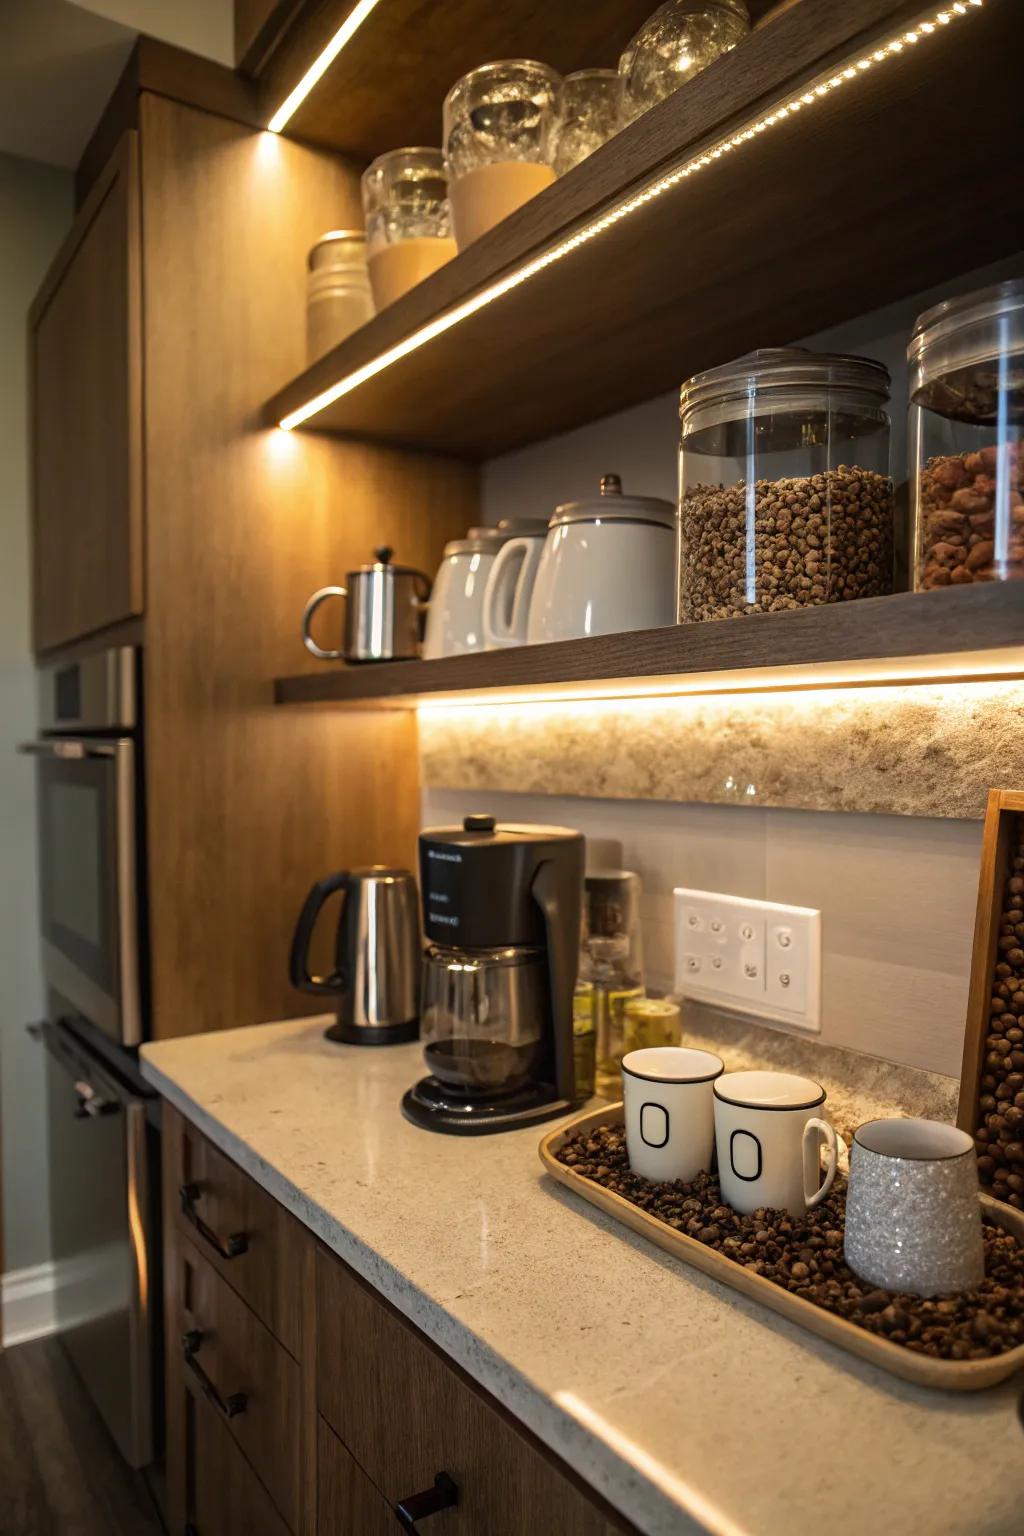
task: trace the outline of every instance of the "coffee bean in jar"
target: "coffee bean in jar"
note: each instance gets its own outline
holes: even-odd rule
[[[1024,281],[1016,279],[939,304],[919,317],[908,350],[912,453],[911,474],[915,532],[917,590],[929,590],[1024,578]]]
[[[893,553],[893,485],[888,476],[869,470],[842,465],[825,473],[737,484],[730,487],[696,485],[688,490],[680,505],[681,620],[699,620],[795,609],[810,605],[888,594],[892,589]]]
[[[889,472],[889,372],[871,359],[792,348],[759,351],[689,380],[681,390],[679,621],[683,622],[733,617],[756,612],[775,612],[889,593],[893,587],[894,494]]]

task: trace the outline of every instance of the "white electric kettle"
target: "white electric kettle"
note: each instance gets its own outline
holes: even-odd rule
[[[659,498],[624,496],[618,475],[605,475],[600,482],[600,495],[560,506],[552,518],[535,574],[525,637],[530,644],[671,625],[676,621],[676,517],[674,504]]]

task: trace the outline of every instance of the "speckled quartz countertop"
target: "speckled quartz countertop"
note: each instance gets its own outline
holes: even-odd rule
[[[352,1048],[323,1041],[323,1021],[303,1020],[165,1041],[142,1049],[143,1073],[161,1093],[648,1536],[708,1530],[727,1536],[794,1536],[860,1530],[940,1536],[1020,1536],[1024,1507],[1024,1437],[1015,1410],[1021,1383],[967,1396],[922,1391],[856,1361],[661,1253],[548,1180],[537,1158],[538,1128],[469,1140],[417,1130],[399,1114],[400,1094],[421,1071],[419,1047]]]

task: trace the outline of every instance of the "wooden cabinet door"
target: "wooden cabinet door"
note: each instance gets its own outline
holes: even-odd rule
[[[317,1390],[320,1412],[391,1506],[432,1489],[439,1473],[446,1473],[457,1487],[457,1504],[424,1518],[423,1530],[435,1536],[530,1536],[543,1531],[565,1536],[612,1536],[630,1528],[581,1489],[569,1474],[440,1356],[434,1348],[337,1260],[321,1250],[318,1254]]]
[[[62,645],[142,612],[142,375],[139,182],[137,132],[129,131],[124,138],[79,213],[30,311],[29,334],[32,404],[34,642],[37,651]]]
[[[188,1536],[289,1536],[288,1529],[262,1486],[213,1410],[202,1401],[188,1394],[185,1406],[187,1457],[190,1474],[187,1492],[187,1520],[184,1529]]]
[[[398,1521],[390,1506],[322,1419],[319,1423],[318,1450],[318,1495],[317,1536],[396,1536]]]

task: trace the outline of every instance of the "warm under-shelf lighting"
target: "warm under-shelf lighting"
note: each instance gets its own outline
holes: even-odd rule
[[[284,416],[278,424],[284,431],[294,429],[397,362],[465,320],[684,181],[799,112],[812,108],[817,102],[883,63],[899,56],[908,48],[924,42],[947,26],[982,6],[984,0],[957,0],[881,41],[879,45],[831,72],[824,73],[794,93],[779,100],[769,111],[687,158],[507,274],[433,320]]]
[[[280,133],[302,102],[322,77],[380,0],[358,0],[342,24],[275,113],[267,125],[270,132]]]
[[[469,691],[419,699],[416,706],[421,713],[451,714],[485,708],[612,704],[633,701],[666,702],[691,698],[753,695],[803,693],[826,708],[829,691],[944,684],[1008,683],[1024,680],[1024,651],[1014,648],[906,658],[897,660],[822,662],[811,666],[786,666],[704,674],[692,677],[633,679],[602,683],[578,682],[531,688],[489,689],[475,694]]]

